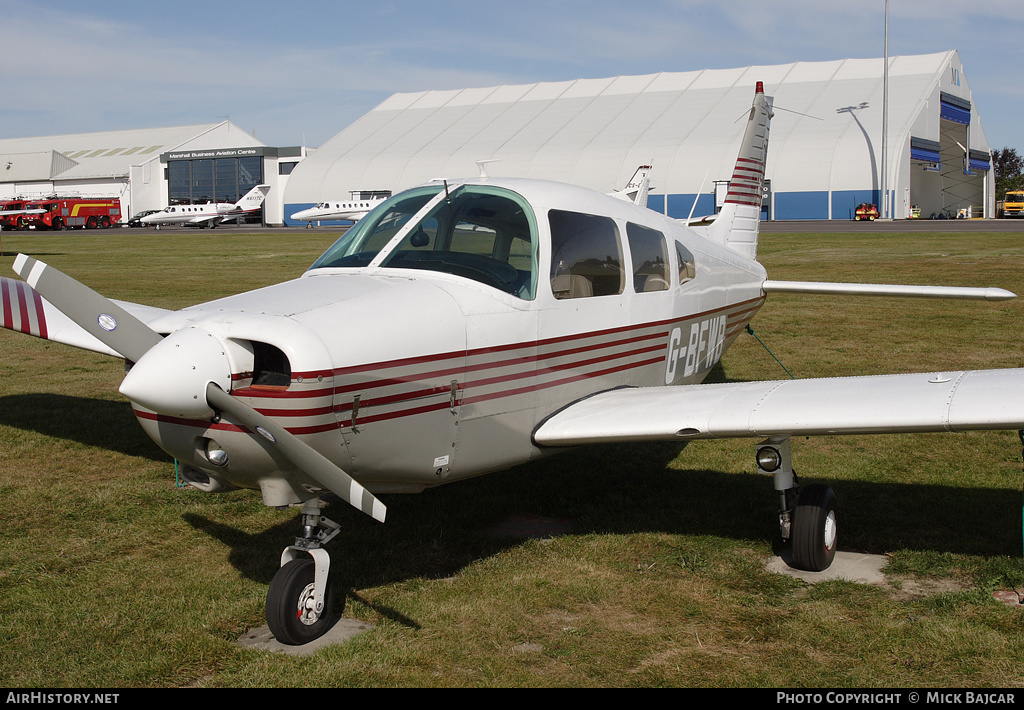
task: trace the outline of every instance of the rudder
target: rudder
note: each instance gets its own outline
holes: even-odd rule
[[[756,258],[770,123],[772,115],[772,97],[765,96],[762,82],[757,82],[754,97],[742,143],[736,161],[723,208],[709,228],[708,235],[711,239],[752,260]]]

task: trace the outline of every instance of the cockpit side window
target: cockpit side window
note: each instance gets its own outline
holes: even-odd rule
[[[618,230],[614,220],[608,217],[558,210],[549,210],[552,253],[550,280],[552,290],[556,299],[567,299],[619,294],[624,290],[624,279],[622,251]]]
[[[538,248],[536,222],[532,210],[524,199],[510,191],[499,188],[475,185],[463,185],[442,196],[437,193],[447,188],[434,186],[402,193],[375,208],[313,264],[311,268],[367,266],[376,259],[382,269],[418,269],[451,274],[474,280],[526,300],[532,300],[536,293]],[[388,246],[414,215],[422,211],[434,197],[437,203],[407,231],[398,244]]]
[[[642,293],[668,290],[670,285],[669,257],[665,237],[660,231],[632,223],[627,223],[627,234],[633,266],[633,281],[635,293]]]
[[[467,185],[455,189],[422,220],[383,261],[381,267],[422,269],[447,273],[471,279],[526,300],[533,300],[536,292],[537,257],[535,219],[526,202],[512,192],[483,186]]]

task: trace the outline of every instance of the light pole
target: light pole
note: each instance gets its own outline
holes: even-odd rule
[[[888,47],[889,19],[889,1],[885,0],[885,24],[883,82],[882,142],[881,147],[881,200],[882,204],[881,219],[890,219],[888,192],[887,157],[888,107]]]

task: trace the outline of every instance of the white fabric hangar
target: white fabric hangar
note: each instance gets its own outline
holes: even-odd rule
[[[715,213],[715,184],[728,180],[757,80],[774,99],[763,219],[852,219],[858,203],[871,202],[882,208],[882,189],[887,187],[889,214],[895,218],[994,215],[994,176],[990,175],[990,149],[957,51],[889,58],[887,137],[883,142],[883,59],[857,59],[632,76],[484,88],[394,94],[336,136],[295,168],[284,194],[285,215],[322,201],[347,199],[352,192],[398,191],[432,179],[479,175],[482,160],[489,175],[554,179],[608,192],[622,188],[639,165],[652,165],[649,207],[679,218]]]

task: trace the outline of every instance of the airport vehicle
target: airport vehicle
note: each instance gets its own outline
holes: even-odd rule
[[[1024,369],[797,380],[701,384],[706,376],[773,292],[994,299],[1015,297],[1003,289],[771,281],[756,259],[771,102],[758,83],[723,208],[713,221],[695,228],[624,200],[570,185],[526,179],[478,178],[428,183],[393,196],[355,224],[297,279],[176,311],[112,301],[41,261],[19,254],[13,268],[25,281],[0,278],[3,327],[125,359],[129,367],[120,388],[147,434],[179,462],[182,476],[203,492],[257,489],[268,507],[302,506],[302,534],[285,551],[267,594],[266,613],[271,632],[283,643],[302,644],[321,636],[331,623],[328,543],[341,529],[321,509],[330,493],[383,523],[387,510],[378,495],[413,492],[498,470],[584,443],[753,437],[757,469],[773,478],[781,533],[799,567],[819,571],[831,565],[838,538],[835,495],[827,485],[799,485],[792,467],[791,436],[1023,428],[1024,424]]]
[[[58,230],[68,228],[83,228],[88,229],[109,228],[115,225],[121,218],[120,200],[116,198],[84,198],[78,197],[66,198],[57,197],[28,203],[26,207],[35,208],[36,212],[19,217],[19,229]]]
[[[1004,217],[1024,217],[1024,190],[1008,190],[1005,194],[1003,205],[1003,213]]]
[[[140,224],[147,226],[157,226],[178,224],[203,228],[207,227],[214,228],[222,222],[247,216],[259,212],[269,190],[269,185],[257,185],[235,203],[217,203],[174,205],[140,218]]]
[[[357,221],[363,217],[375,207],[391,196],[391,191],[351,191],[349,201],[329,201],[321,202],[312,207],[292,214],[291,219],[298,221],[306,221],[310,227],[313,222],[330,221]]]
[[[879,218],[879,213],[877,205],[865,202],[858,205],[855,212],[855,221],[873,221]]]
[[[137,213],[126,222],[127,227],[136,228],[147,226],[142,224],[141,219],[146,216],[159,212],[161,210],[144,210]]]
[[[27,206],[30,200],[20,199],[16,199],[0,201],[0,229],[7,229],[11,230],[19,228],[20,219],[26,215],[40,213],[44,210],[40,208],[35,208]]]

